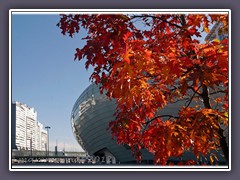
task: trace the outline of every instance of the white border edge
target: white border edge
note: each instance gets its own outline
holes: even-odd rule
[[[12,83],[12,79],[11,74],[12,74],[11,69],[11,63],[12,59],[11,54],[12,51],[11,46],[11,41],[12,43],[11,36],[12,35],[11,32],[12,32],[11,28],[12,18],[11,20],[12,12],[13,11],[9,10],[9,143],[8,141],[9,145],[9,169],[11,172],[12,168],[12,162],[11,158],[12,154],[11,147],[11,130],[12,132],[11,123],[12,115],[11,117],[12,108],[11,110],[12,98],[11,99],[12,95],[12,91],[11,87]]]
[[[231,114],[231,83],[232,85],[231,80],[231,60],[232,62],[231,53],[231,37],[232,39],[231,35],[232,31],[231,26],[231,11],[232,10],[228,9],[229,27],[229,73],[228,71],[229,77],[229,93],[230,91],[229,96],[229,107],[228,111],[229,109],[228,115],[229,113],[229,134],[228,132],[229,140],[229,162],[228,167],[229,165],[229,171],[231,171],[231,162],[232,158],[231,153],[231,147],[232,143],[231,138],[232,140],[231,135],[232,128],[231,125],[232,121]]]
[[[169,11],[174,11],[174,13],[184,12],[187,13],[189,12],[199,14],[197,11],[207,12],[211,14],[223,12],[223,14],[229,14],[229,45],[230,43],[229,50],[229,92],[231,92],[231,34],[231,9],[178,9],[180,10],[172,9],[141,9],[140,11],[137,9],[9,9],[9,143],[9,171],[231,171],[231,113],[229,113],[229,152],[230,150],[229,157],[229,164],[228,166],[215,167],[211,167],[213,169],[206,169],[203,167],[200,169],[189,169],[184,166],[182,167],[187,169],[182,169],[178,167],[175,168],[171,167],[168,169],[158,169],[162,167],[159,167],[151,169],[141,169],[142,167],[138,169],[117,169],[121,167],[117,166],[116,168],[102,169],[108,166],[100,167],[96,167],[89,169],[77,169],[78,167],[73,167],[55,166],[47,167],[50,169],[33,169],[36,168],[43,168],[47,166],[25,166],[21,168],[17,166],[19,169],[15,169],[12,167],[11,158],[11,118],[12,90],[11,63],[12,59],[11,52],[12,54],[11,41],[11,30],[12,15],[23,14],[60,14],[60,12],[70,13],[74,13],[85,12],[89,14],[92,10],[93,13],[98,13],[102,11],[125,12],[137,12],[144,11],[155,12],[160,11],[165,13],[169,13]],[[229,111],[231,111],[231,93],[229,93]],[[54,168],[67,168],[65,169],[52,169]],[[229,167],[225,170],[224,167]],[[52,12],[45,12],[47,11],[54,11]],[[84,166],[79,166],[82,168],[84,168]],[[89,168],[89,166],[85,166],[85,167]],[[30,167],[32,169],[26,169]],[[220,168],[216,170],[215,168]],[[34,11],[36,12],[29,12]],[[214,11],[216,12],[209,12]]]

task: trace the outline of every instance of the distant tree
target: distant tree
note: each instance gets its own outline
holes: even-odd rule
[[[222,123],[228,128],[228,38],[221,41],[216,39],[202,44],[196,39],[201,36],[201,31],[209,32],[209,25],[220,21],[223,25],[221,31],[228,31],[228,15],[218,14],[136,14],[98,14],[92,15],[82,14],[69,15],[61,15],[58,25],[61,29],[63,35],[67,34],[72,37],[82,28],[87,31],[86,44],[82,49],[76,48],[75,60],[86,59],[86,70],[91,65],[94,69],[90,79],[97,84],[101,85],[100,91],[106,90],[107,97],[116,99],[117,103],[115,118],[109,125],[113,135],[119,144],[127,144],[131,149],[137,161],[141,161],[142,157],[140,150],[144,148],[153,153],[155,164],[165,165],[170,156],[181,157],[184,151],[192,151],[198,159],[201,155],[205,156],[213,150],[222,149],[226,160],[228,161],[228,147],[221,128]],[[162,113],[161,109],[180,101],[182,105],[177,116]],[[212,164],[217,157],[211,153],[210,159]]]

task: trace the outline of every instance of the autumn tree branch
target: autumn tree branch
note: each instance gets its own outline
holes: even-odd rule
[[[194,93],[195,94],[201,95],[202,94],[197,91],[199,90],[201,86],[199,86],[199,87],[196,91],[193,87],[189,86],[187,87],[192,90]]]
[[[135,15],[131,16],[131,18],[132,20],[136,18],[140,18],[149,17],[153,19],[158,19],[162,21],[163,22],[167,23],[171,26],[174,26],[178,28],[182,29],[182,26],[181,26],[177,24],[172,23],[166,20],[161,17],[159,17],[151,15],[145,15],[147,16],[139,15]]]
[[[168,119],[175,118],[177,119],[181,117],[170,115],[158,115],[160,116],[156,116],[150,120],[145,123],[147,125],[157,119],[160,118],[168,117]]]
[[[195,92],[194,93],[189,101],[189,102],[186,106],[186,107],[190,107],[188,106],[190,105],[192,101],[195,96],[196,93],[199,94],[197,91],[202,87],[200,85],[197,90],[194,90],[194,88],[191,89]]]
[[[217,91],[214,92],[208,94],[211,95],[212,95],[220,93],[227,93],[225,91],[221,90]]]

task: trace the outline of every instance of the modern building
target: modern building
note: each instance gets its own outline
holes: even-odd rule
[[[110,121],[114,120],[115,117],[113,115],[115,111],[116,105],[115,99],[109,100],[106,95],[100,93],[99,88],[96,84],[92,84],[84,90],[75,103],[72,110],[71,119],[72,129],[77,141],[85,151],[88,155],[100,157],[100,159],[110,163],[132,164],[136,163],[135,159],[130,149],[127,145],[119,145],[114,139],[113,141],[111,133],[108,129],[108,125]],[[170,105],[166,108],[162,110],[162,113],[173,114],[175,116],[182,104],[177,103]],[[153,155],[146,150],[144,148],[142,151],[143,159],[142,163],[150,164],[153,163]],[[193,153],[189,152],[185,152],[181,160],[186,161],[184,160],[196,159]],[[225,164],[226,162],[223,157],[219,155],[218,158],[220,164]],[[179,161],[179,158],[172,158],[171,161]]]
[[[224,40],[222,39],[228,38],[228,33],[224,27],[223,23],[219,21],[220,22],[215,23],[208,34],[205,38],[205,41],[211,41],[215,39]]]
[[[136,163],[134,156],[133,156],[130,148],[126,145],[119,145],[114,139],[113,141],[111,133],[108,129],[108,125],[110,121],[114,120],[115,117],[113,115],[115,111],[116,105],[115,99],[109,100],[106,95],[100,93],[99,88],[96,84],[91,84],[79,97],[75,103],[72,110],[71,119],[72,129],[77,141],[89,156],[97,156],[101,158],[99,159],[104,159],[110,163],[132,164]],[[178,109],[182,106],[179,102],[175,104],[171,104],[161,112],[168,114],[177,115]],[[153,163],[153,155],[146,150],[142,150],[143,159],[142,163],[150,164]],[[185,152],[182,159],[183,161],[196,158],[193,154],[189,152]],[[218,160],[224,163],[224,159],[220,156]],[[177,161],[180,159],[172,158],[172,161]]]
[[[34,109],[34,108],[30,107],[25,104],[18,102],[13,102],[12,105],[12,115],[11,126],[12,149],[27,149],[38,150],[42,151],[46,149],[47,139],[47,132],[44,128],[42,124],[37,120],[37,113]]]
[[[41,144],[41,149],[40,147],[41,151],[47,151],[48,137],[48,135],[47,130],[46,130],[42,128],[41,131],[41,142],[40,140]]]

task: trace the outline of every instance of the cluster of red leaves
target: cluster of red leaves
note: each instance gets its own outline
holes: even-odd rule
[[[185,150],[192,150],[196,156],[200,154],[206,155],[210,150],[219,148],[219,136],[218,132],[220,120],[227,125],[228,118],[226,117],[228,100],[228,40],[201,43],[192,36],[201,37],[199,30],[202,26],[204,31],[209,32],[209,19],[213,22],[222,21],[226,29],[228,25],[228,16],[224,15],[180,14],[172,15],[162,14],[125,15],[121,14],[110,15],[97,14],[99,15],[61,15],[61,19],[58,25],[62,30],[62,34],[68,34],[72,37],[75,33],[79,33],[80,27],[87,30],[86,45],[80,49],[76,49],[75,59],[86,59],[86,69],[90,66],[95,67],[90,79],[97,84],[101,84],[101,90],[106,90],[108,97],[117,99],[116,119],[109,124],[113,135],[120,144],[128,144],[137,160],[141,161],[141,149],[144,148],[154,154],[154,163],[159,164],[165,164],[170,156],[181,156]],[[188,106],[180,109],[178,118],[168,114],[169,119],[164,121],[160,110],[170,103],[188,99]],[[216,93],[219,86],[224,95],[219,100],[221,104],[225,104],[224,108],[214,110],[199,101],[202,97],[206,102],[211,94],[206,89]],[[193,99],[201,105],[196,106],[190,105]],[[139,28],[135,20],[141,20],[143,24]],[[213,101],[215,104],[219,102]]]

